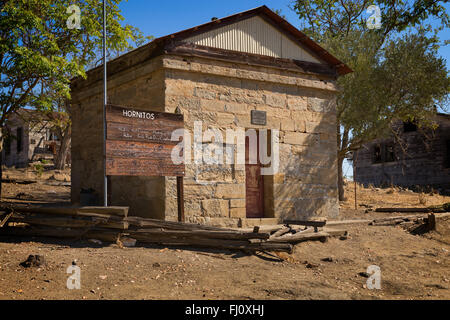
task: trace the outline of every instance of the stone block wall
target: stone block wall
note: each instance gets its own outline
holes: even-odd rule
[[[264,189],[265,217],[288,218],[307,218],[313,216],[334,216],[338,215],[337,186],[335,86],[331,80],[320,80],[315,77],[302,74],[263,67],[253,67],[196,58],[182,58],[174,56],[165,56],[163,63],[165,70],[165,108],[167,112],[174,112],[178,106],[185,117],[185,128],[193,133],[194,121],[202,121],[203,129],[214,128],[225,134],[226,129],[244,128],[264,129],[275,129],[280,131],[280,171],[274,175],[264,177]],[[239,219],[246,218],[245,201],[245,165],[206,166],[209,170],[201,170],[197,164],[186,165],[185,187],[185,214],[188,221],[193,222],[234,226],[239,224]],[[166,216],[176,217],[176,190],[175,179],[167,179]],[[251,125],[250,110],[266,111],[267,117],[267,126]]]
[[[72,119],[73,123],[72,132],[72,203],[80,204],[80,190],[90,188],[94,189],[98,200],[98,204],[103,204],[103,198],[102,127],[103,85],[101,79],[83,88],[74,88],[72,92]],[[108,103],[133,107],[139,109],[157,111],[164,111],[164,74],[161,68],[161,59],[156,58],[139,66],[109,77],[108,82]],[[109,178],[108,191],[110,201],[109,205],[119,205],[130,206],[129,214],[139,216],[164,219],[164,177],[144,177],[114,176]]]
[[[109,103],[156,111],[174,112],[178,109],[184,116],[186,129],[193,133],[195,121],[202,121],[203,132],[208,128],[218,129],[225,136],[226,129],[260,129],[279,130],[279,143],[280,167],[277,173],[264,177],[264,194],[265,218],[308,218],[314,216],[336,216],[338,212],[337,189],[337,168],[335,95],[337,90],[334,80],[275,68],[254,66],[200,58],[163,55],[109,76],[108,87]],[[245,182],[245,166],[237,164],[186,164],[186,175],[184,179],[185,217],[188,222],[229,226],[236,226],[246,217]],[[101,204],[103,182],[102,159],[102,82],[100,77],[74,85],[72,95],[73,122],[72,153],[72,203],[79,203],[81,189],[94,188]],[[110,205],[130,205],[130,215],[158,218],[173,221],[177,219],[176,177],[110,177]],[[268,125],[260,126],[251,124],[250,110],[266,111]],[[202,148],[209,148],[212,142],[234,151],[234,158],[240,142],[219,143],[209,136]]]

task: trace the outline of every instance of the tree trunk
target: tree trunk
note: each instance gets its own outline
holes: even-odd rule
[[[338,189],[339,201],[344,201],[346,200],[345,195],[344,185],[343,168],[344,157],[340,155],[338,155]]]
[[[1,203],[2,193],[2,187],[3,167],[3,152],[2,154],[3,148],[3,135],[0,131],[0,201]]]
[[[67,156],[70,148],[71,138],[71,128],[69,124],[60,137],[61,144],[55,159],[55,169],[58,170],[63,170],[65,167]]]
[[[338,193],[339,201],[345,201],[344,179],[343,174],[343,163],[345,158],[345,154],[343,151],[346,146],[347,148],[348,138],[348,129],[347,131],[344,127],[344,131],[342,135],[341,132],[341,125],[339,121],[337,121],[337,147],[338,153],[337,151],[338,163]]]

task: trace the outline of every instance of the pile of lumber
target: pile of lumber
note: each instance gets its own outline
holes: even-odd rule
[[[328,228],[325,228],[326,220],[319,221],[301,220],[284,220],[284,227],[279,228],[272,233],[268,241],[270,242],[287,243],[291,243],[293,244],[305,241],[316,240],[324,242],[330,237],[337,236],[342,236],[346,237],[349,233],[345,230],[340,230]]]
[[[109,242],[121,242],[126,239],[133,239],[140,243],[147,244],[155,244],[171,246],[182,246],[205,247],[223,249],[236,249],[250,251],[282,251],[291,253],[293,248],[289,242],[270,240],[270,233],[258,232],[257,228],[251,232],[243,232],[238,230],[213,227],[195,224],[165,221],[138,217],[128,217],[128,207],[77,207],[13,207],[0,209],[0,235],[40,236],[76,239],[92,239]]]

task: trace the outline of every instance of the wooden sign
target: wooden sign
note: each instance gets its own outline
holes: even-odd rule
[[[184,128],[183,115],[159,112],[132,109],[119,106],[107,105],[106,110],[107,133],[106,148],[106,175],[113,175],[140,176],[184,176],[184,164],[174,164],[171,157],[172,151],[179,141],[171,141],[172,131]]]

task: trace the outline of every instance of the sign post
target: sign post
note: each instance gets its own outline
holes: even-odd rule
[[[108,184],[106,172],[106,129],[107,131],[106,124],[106,116],[107,94],[107,72],[106,49],[106,35],[107,37],[106,30],[106,0],[103,0],[103,52],[104,86],[104,92],[103,115],[103,170],[104,188],[103,192],[104,200],[104,206],[107,207],[108,205],[108,199],[107,194]]]

